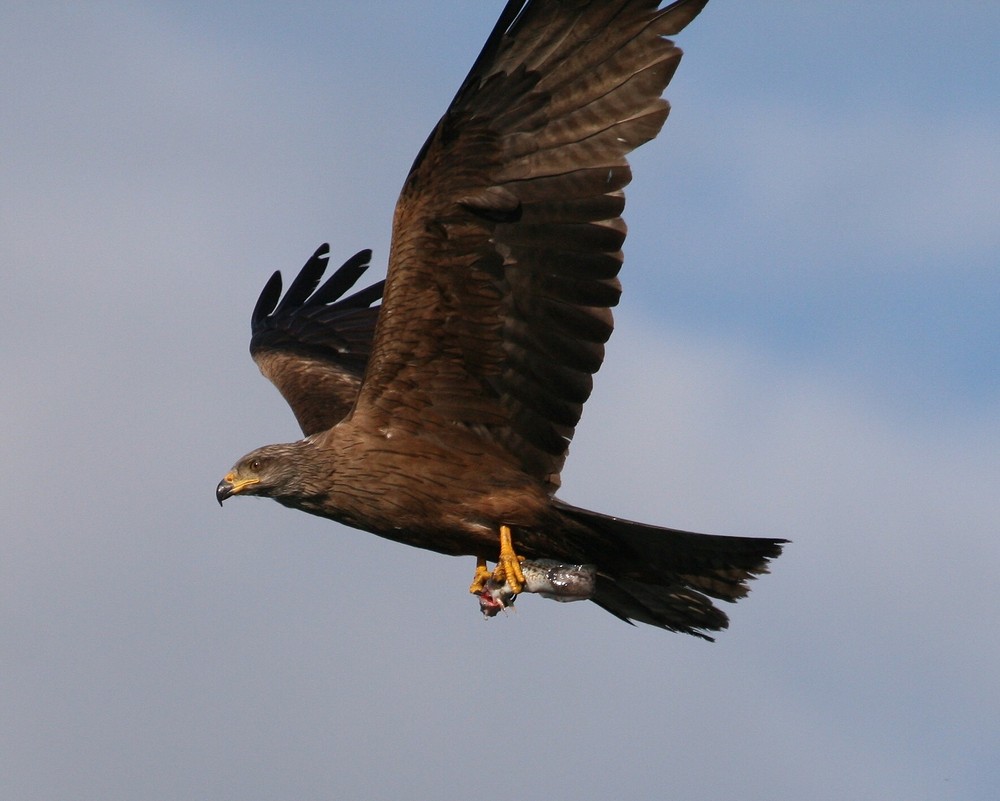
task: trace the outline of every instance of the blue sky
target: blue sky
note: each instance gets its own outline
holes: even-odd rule
[[[246,355],[249,310],[271,270],[295,271],[323,240],[345,257],[366,246],[384,264],[392,207],[406,169],[476,54],[502,4],[478,0],[432,4],[7,4],[0,13],[5,78],[0,113],[0,262],[6,297],[0,339],[8,379],[1,394],[0,656],[0,790],[13,799],[464,798],[511,773],[522,798],[993,799],[1000,784],[1000,646],[996,643],[1000,444],[1000,81],[994,65],[1000,8],[991,3],[737,3],[715,0],[678,40],[687,53],[667,94],[675,108],[661,136],[632,157],[623,299],[616,331],[564,471],[562,498],[601,511],[699,531],[788,537],[794,544],[731,614],[733,626],[713,645],[619,622],[592,606],[522,598],[517,613],[483,623],[466,589],[473,564],[402,548],[262,501],[215,505],[213,487],[235,458],[255,445],[296,437],[294,418]]]

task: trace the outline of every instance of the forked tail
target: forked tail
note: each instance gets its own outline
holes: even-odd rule
[[[747,595],[749,580],[768,571],[768,561],[780,555],[785,540],[774,539],[707,535],[638,523],[577,508],[557,501],[556,506],[561,514],[597,533],[602,541],[613,545],[616,552],[609,550],[594,560],[599,569],[594,603],[627,622],[636,621],[713,640],[706,632],[726,629],[729,617],[712,603],[711,598],[733,602]]]

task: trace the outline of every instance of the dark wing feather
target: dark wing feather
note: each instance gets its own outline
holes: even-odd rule
[[[384,306],[357,410],[428,435],[444,435],[458,425],[477,433],[519,468],[556,488],[568,446],[612,330],[625,232],[622,190],[631,177],[625,154],[657,134],[670,108],[660,96],[680,59],[680,50],[663,37],[679,32],[702,8],[706,0],[682,0],[660,11],[657,0],[515,0],[509,4],[455,99],[419,153],[397,204]]]
[[[330,428],[346,416],[355,402],[369,355],[379,306],[371,306],[381,298],[384,282],[380,281],[349,296],[344,297],[369,267],[371,251],[361,251],[346,262],[319,287],[328,262],[329,248],[325,243],[310,258],[281,299],[281,273],[275,272],[265,286],[252,313],[250,353],[263,374],[274,383],[292,409],[303,432],[307,436]]]

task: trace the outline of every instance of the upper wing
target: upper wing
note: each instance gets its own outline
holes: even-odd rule
[[[343,297],[368,268],[372,251],[362,251],[347,261],[317,290],[329,259],[329,247],[324,243],[304,266],[279,303],[282,285],[280,272],[275,272],[265,286],[252,312],[250,353],[263,374],[274,383],[291,407],[304,434],[308,435],[328,429],[345,417],[355,402],[370,352],[379,306],[370,306],[381,298],[384,282],[379,282],[347,297]]]
[[[658,0],[511,0],[460,90],[417,157],[397,203],[383,309],[357,410],[427,433],[445,433],[459,424],[495,444],[513,463],[555,488],[568,446],[612,330],[611,311],[621,294],[617,276],[622,262],[624,187],[631,177],[625,154],[658,134],[670,107],[660,96],[679,62],[681,51],[663,37],[678,32],[696,16],[707,0],[681,0],[660,11]]]

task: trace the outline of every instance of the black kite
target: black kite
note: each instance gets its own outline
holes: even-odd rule
[[[376,307],[382,284],[341,299],[366,268],[370,252],[357,254],[317,291],[328,250],[319,249],[281,300],[280,274],[274,274],[253,311],[251,353],[293,409],[305,439],[259,448],[242,458],[216,489],[219,502],[234,494],[270,496],[280,503],[414,546],[450,555],[472,555],[479,561],[472,591],[479,594],[490,579],[521,589],[520,559],[529,558],[596,566],[595,603],[621,618],[705,637],[729,622],[709,598],[734,601],[748,593],[747,582],[780,553],[782,540],[713,536],[644,525],[576,508],[554,498],[569,444],[611,333],[625,233],[623,189],[631,178],[626,153],[656,136],[669,112],[662,94],[682,55],[666,36],[678,33],[699,13],[708,0],[682,0],[660,10],[658,0],[510,0],[464,83],[420,151],[397,202],[383,303]]]

